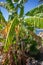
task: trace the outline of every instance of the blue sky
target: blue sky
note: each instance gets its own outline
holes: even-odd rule
[[[38,0],[28,0],[28,2],[24,4],[24,13],[26,13],[32,9],[39,5],[39,4]],[[0,6],[1,12],[2,10],[3,16],[4,16],[7,21],[8,19],[8,15],[9,15],[7,10],[1,7]],[[0,2],[5,2],[5,0],[0,0]]]

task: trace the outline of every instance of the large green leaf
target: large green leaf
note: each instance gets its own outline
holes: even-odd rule
[[[42,18],[35,16],[37,17],[30,17],[25,19],[25,23],[26,21],[28,25],[32,27],[33,25],[36,29],[37,28],[43,29],[43,18]]]
[[[34,8],[25,14],[28,16],[33,16],[39,13],[43,13],[43,4],[39,5],[38,7]]]
[[[12,43],[13,38],[14,34],[15,30],[14,32],[15,26],[17,26],[19,23],[18,17],[16,17],[11,21],[11,25],[10,25],[8,33],[6,39],[5,43],[4,50],[7,51],[9,47]]]

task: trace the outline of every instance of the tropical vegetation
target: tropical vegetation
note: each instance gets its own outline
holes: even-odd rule
[[[41,37],[37,36],[36,32],[35,34],[35,29],[38,28],[43,29],[43,14],[42,16],[43,10],[43,4],[38,7],[40,8],[37,7],[29,12],[25,14],[25,17],[24,14],[24,3],[28,2],[26,1],[28,0],[6,0],[6,2],[5,3],[1,2],[0,1],[0,6],[5,8],[5,10],[6,8],[9,13],[9,16],[8,21],[5,20],[2,13],[1,12],[0,10],[0,43],[2,44],[0,49],[1,51],[0,55],[1,54],[5,55],[3,57],[5,58],[2,58],[1,63],[3,65],[27,65],[28,64],[28,63],[27,59],[31,57],[33,57],[40,53],[40,49],[42,46],[42,41]],[[18,12],[19,8],[20,10],[19,15]],[[26,63],[27,60],[27,64]]]

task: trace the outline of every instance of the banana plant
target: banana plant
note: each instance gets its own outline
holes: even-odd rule
[[[0,6],[1,6],[7,9],[10,14],[11,13],[11,16],[9,16],[10,17],[10,19],[5,27],[4,30],[1,31],[5,33],[3,33],[5,38],[5,41],[4,41],[4,52],[8,52],[8,54],[6,54],[8,56],[9,53],[13,53],[11,52],[12,51],[10,47],[13,43],[19,44],[20,43],[22,44],[23,42],[25,42],[24,39],[27,39],[28,41],[26,41],[26,43],[28,43],[28,45],[30,40],[32,41],[30,37],[32,36],[32,37],[36,42],[39,43],[39,46],[41,44],[41,38],[38,36],[33,32],[34,31],[34,27],[33,24],[31,22],[29,23],[29,22],[27,22],[27,20],[24,20],[23,16],[24,16],[24,3],[26,0],[14,0],[12,1],[12,0],[6,0],[6,3],[0,3]],[[20,8],[20,11],[18,15],[18,9]],[[23,45],[21,45],[23,49]],[[33,27],[30,27],[32,25]],[[15,41],[15,38],[16,38],[16,41]],[[26,21],[25,23],[24,21]],[[10,49],[10,51],[8,51]],[[10,60],[12,60],[11,58]],[[16,6],[15,6],[16,3]],[[32,42],[31,43],[33,44]],[[29,38],[30,38],[30,39]],[[28,39],[29,39],[29,40]],[[16,49],[17,50],[17,49]],[[7,57],[6,57],[7,58]],[[17,62],[16,63],[17,63]],[[16,65],[17,65],[17,64]]]
[[[23,3],[26,1],[22,0],[21,1],[18,0],[18,1],[15,1],[16,0],[12,1],[12,0],[6,0],[6,2],[4,3],[2,2],[0,3],[0,6],[1,6],[7,9],[9,13],[13,13],[13,15],[14,15],[13,18],[10,19],[10,23],[12,23],[13,26],[13,23],[12,22],[14,18],[14,16],[18,15],[18,12],[17,12],[19,7],[20,8],[20,14],[19,14],[19,18],[22,17],[24,13],[24,6]],[[5,29],[2,32],[5,31],[5,34],[8,26],[7,27],[5,27]],[[8,33],[7,33],[7,38],[11,37],[8,35]],[[14,27],[15,27],[16,24],[18,24],[16,23],[16,24],[14,23],[15,24]],[[12,28],[12,26],[9,26],[9,28],[11,27]],[[15,31],[12,29],[12,31]],[[10,33],[12,35],[13,33]],[[15,4],[17,5],[15,6]],[[9,30],[7,32],[9,32]],[[12,16],[12,15],[11,16]],[[18,16],[17,16],[18,17]],[[12,20],[12,21],[11,20]],[[16,20],[15,20],[16,21]],[[9,24],[9,23],[8,23]],[[10,39],[9,39],[10,40]],[[6,46],[6,45],[5,46]]]
[[[16,25],[17,25],[17,28],[16,29],[18,30],[17,28],[18,28],[19,22],[18,19],[20,20],[22,17],[23,16],[23,12],[21,17],[21,11],[24,12],[24,11],[22,11],[22,9],[21,8],[20,15],[19,15],[19,18],[17,18],[18,16],[17,15],[14,17],[14,19],[12,19],[12,21],[10,21],[10,25],[8,31],[7,30],[6,41],[5,41],[4,50],[8,51],[10,44],[14,43],[12,41],[14,36],[15,31],[14,31]],[[18,43],[18,35],[16,30],[16,39]],[[33,35],[34,37],[37,37]],[[17,17],[15,18],[15,17]],[[17,18],[17,19],[16,18]],[[22,22],[22,21],[21,22]],[[9,23],[8,23],[9,24]],[[6,32],[5,33],[6,33]],[[31,34],[32,35],[32,34]]]
[[[13,13],[15,16],[13,16],[13,18],[10,20],[10,25],[8,31],[7,30],[6,41],[5,41],[5,46],[4,46],[4,49],[6,49],[6,52],[11,43],[12,44],[13,36],[14,36],[14,33],[15,31],[14,31],[16,24],[18,28],[18,25],[19,25],[19,20],[20,20],[21,23],[21,19],[23,19],[23,15],[24,15],[24,0],[21,0],[21,1],[18,0],[17,2],[16,0],[13,1],[12,0],[6,0],[6,3],[0,3],[0,6],[1,6],[7,9],[10,13]],[[20,11],[18,15],[18,8],[20,8]],[[16,34],[16,38],[18,38]],[[14,4],[16,4],[16,6]],[[9,21],[8,24],[9,24]],[[18,17],[20,17],[18,18]],[[18,20],[18,19],[20,19]],[[11,16],[12,16],[12,15]],[[17,18],[17,19],[16,18]],[[17,32],[17,31],[16,31]],[[17,33],[16,33],[17,34]]]

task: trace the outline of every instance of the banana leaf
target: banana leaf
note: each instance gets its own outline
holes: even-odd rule
[[[5,52],[6,51],[8,51],[9,47],[12,43],[12,42],[14,35],[15,30],[14,32],[15,29],[15,25],[16,27],[19,23],[19,21],[17,17],[16,17],[11,21],[11,25],[10,25],[8,33],[6,39],[4,47]]]
[[[40,5],[35,8],[34,8],[25,14],[28,16],[33,16],[39,13],[43,13],[43,4]]]
[[[31,17],[33,16],[26,18],[24,20],[28,25],[32,27],[33,25],[34,28],[38,28],[43,29],[43,18],[39,17],[35,16],[37,17]]]

